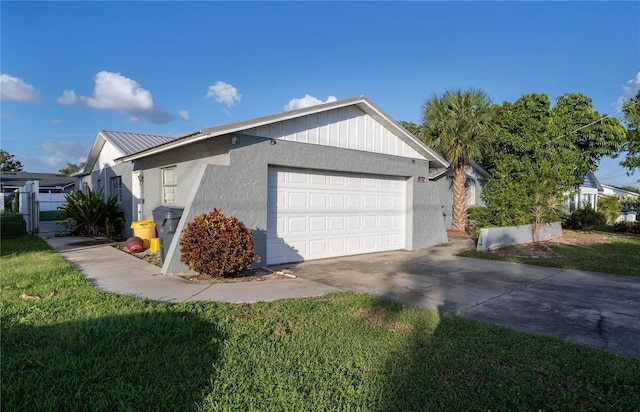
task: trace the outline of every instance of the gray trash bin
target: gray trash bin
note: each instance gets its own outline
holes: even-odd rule
[[[159,238],[161,259],[164,262],[166,254],[174,236],[184,208],[180,207],[173,207],[160,205],[152,210],[153,219],[156,226],[156,230]]]

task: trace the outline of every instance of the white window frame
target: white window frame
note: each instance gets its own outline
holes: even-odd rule
[[[122,180],[121,176],[115,176],[110,178],[110,197],[116,196],[117,198],[117,205],[121,207],[122,201]],[[117,187],[113,187],[115,182],[117,182]]]
[[[163,204],[176,204],[177,192],[177,183],[176,172],[177,168],[176,165],[161,168],[161,200]],[[169,175],[168,172],[171,171],[172,179],[168,179]]]

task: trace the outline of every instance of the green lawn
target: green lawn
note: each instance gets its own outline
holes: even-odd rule
[[[52,211],[41,211],[39,217],[40,215],[40,221],[55,221],[64,219],[64,215],[63,215],[62,211],[56,210]]]
[[[614,274],[640,277],[640,236],[632,234],[622,234],[606,232],[608,242],[589,245],[579,245],[549,244],[550,248],[559,255],[552,258],[523,258],[503,257],[481,252],[470,251],[462,252],[459,256],[497,260],[536,265],[548,266],[569,269],[575,269]]]
[[[119,296],[97,290],[69,264],[36,237],[24,237],[2,241],[1,363],[2,367],[1,409],[8,411],[43,411],[130,410],[134,411],[285,410],[297,411],[320,410],[410,411],[423,410],[636,410],[640,402],[640,362],[549,338],[533,336],[453,316],[350,293],[331,294],[323,297],[250,304],[231,304],[206,302],[171,304]]]

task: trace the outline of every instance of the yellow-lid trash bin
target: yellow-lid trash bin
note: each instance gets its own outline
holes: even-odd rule
[[[140,221],[133,221],[130,227],[133,231],[135,236],[143,239],[143,249],[147,249],[150,247],[151,239],[156,238],[156,231],[155,224],[153,220],[144,220]]]

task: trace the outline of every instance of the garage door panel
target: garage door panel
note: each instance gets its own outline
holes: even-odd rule
[[[372,175],[346,175],[330,172],[298,169],[270,168],[267,215],[267,264],[273,264],[387,250],[405,248],[406,179],[384,177]]]
[[[309,196],[310,200],[309,204],[312,209],[326,209],[327,203],[327,195],[324,193],[310,193]]]
[[[310,231],[313,234],[323,233],[326,233],[327,229],[327,221],[326,217],[317,216],[313,216],[309,218],[310,224],[309,223]]]

